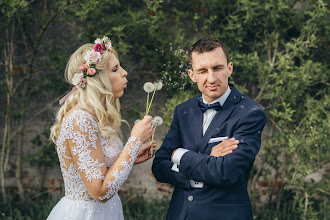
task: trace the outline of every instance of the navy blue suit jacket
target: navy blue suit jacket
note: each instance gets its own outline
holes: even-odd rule
[[[189,220],[213,219],[236,220],[240,220],[253,219],[251,204],[247,190],[247,182],[256,156],[260,148],[261,140],[261,133],[267,120],[264,112],[259,105],[248,97],[242,94],[231,84],[232,91],[223,105],[221,110],[217,112],[203,137],[202,132],[203,114],[198,106],[198,96],[191,99],[179,105],[175,108],[173,121],[160,149],[156,152],[152,168],[153,173],[157,181],[171,184],[175,186],[167,216],[167,219],[174,220],[183,220],[187,216]],[[221,157],[210,156],[211,151],[214,146],[220,142],[208,144],[209,140],[216,137],[226,137],[224,136],[233,137],[240,141],[238,148],[228,155]],[[171,170],[172,165],[171,158],[172,152],[178,148],[184,148],[190,150],[181,157],[180,163],[179,172],[175,172]],[[191,187],[189,182],[190,178],[196,181],[204,182],[204,187],[200,189]]]

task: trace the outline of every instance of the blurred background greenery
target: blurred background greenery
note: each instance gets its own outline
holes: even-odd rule
[[[166,125],[170,124],[173,110],[176,105],[197,94],[196,88],[187,77],[187,51],[194,42],[205,36],[212,36],[226,43],[229,51],[230,61],[234,62],[234,72],[230,80],[243,92],[260,104],[266,112],[268,120],[264,133],[264,140],[250,179],[248,188],[254,208],[255,219],[329,219],[329,137],[330,133],[329,102],[329,80],[330,30],[329,15],[330,5],[328,0],[179,0],[10,0],[0,0],[0,25],[1,31],[0,52],[0,133],[1,140],[0,171],[1,184],[0,219],[45,219],[58,199],[42,190],[42,183],[35,191],[27,191],[22,180],[22,164],[27,162],[31,166],[42,167],[41,171],[46,173],[48,168],[58,164],[54,146],[47,144],[47,128],[33,139],[33,144],[39,149],[33,154],[24,153],[24,136],[34,120],[52,121],[55,103],[71,87],[63,80],[63,73],[70,54],[83,44],[105,35],[109,36],[119,54],[121,63],[134,80],[164,80],[166,92],[165,107],[162,112]],[[122,195],[125,219],[165,219],[169,199],[146,200],[142,196],[131,199],[126,195]],[[15,176],[16,182],[13,190],[6,185],[7,176]],[[127,117],[136,117],[138,105],[126,111]],[[263,194],[257,193],[261,186]]]

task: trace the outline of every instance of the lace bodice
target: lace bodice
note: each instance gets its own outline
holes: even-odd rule
[[[74,110],[71,114],[64,118],[61,127],[60,134],[57,141],[57,151],[59,159],[65,187],[65,194],[67,198],[74,200],[95,201],[91,195],[94,185],[102,186],[104,180],[106,183],[106,190],[103,190],[104,193],[99,196],[98,200],[110,199],[121,187],[124,182],[127,178],[131,170],[141,145],[142,144],[138,138],[134,137],[130,137],[127,143],[124,147],[118,136],[114,137],[109,141],[100,135],[98,128],[97,122],[93,116],[83,110]],[[110,167],[111,171],[107,172]]]

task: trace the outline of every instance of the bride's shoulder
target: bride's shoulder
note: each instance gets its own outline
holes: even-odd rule
[[[83,109],[78,106],[75,106],[69,110],[64,116],[65,121],[66,120],[73,121],[71,120],[83,121],[88,120],[94,122],[92,123],[97,123],[97,121],[95,117],[90,113]]]

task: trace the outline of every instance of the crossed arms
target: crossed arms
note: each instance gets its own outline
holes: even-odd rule
[[[189,179],[202,182],[208,185],[219,186],[225,186],[233,184],[239,180],[239,178],[246,176],[249,170],[253,166],[254,159],[260,149],[261,135],[266,119],[264,112],[259,108],[253,108],[241,115],[231,134],[224,134],[235,139],[235,140],[227,140],[212,148],[210,155],[202,154],[192,151],[185,152],[181,158],[180,163],[179,172],[174,172],[171,168],[173,164],[171,160],[171,156],[176,149],[182,147],[181,137],[182,133],[178,116],[178,110],[176,107],[174,114],[173,122],[169,131],[165,138],[162,146],[156,153],[153,165],[153,172],[157,180],[161,182],[165,182],[180,187],[190,188]],[[234,149],[235,141],[239,140],[238,148]],[[218,155],[220,150],[223,155]],[[193,137],[194,134],[189,134]]]

